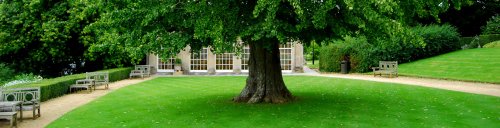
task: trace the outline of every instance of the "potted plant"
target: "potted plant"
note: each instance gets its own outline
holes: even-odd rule
[[[182,62],[180,58],[175,58],[174,63],[174,68],[175,72],[178,72],[182,70],[182,67],[181,69]]]

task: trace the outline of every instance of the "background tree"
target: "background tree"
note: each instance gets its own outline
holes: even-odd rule
[[[329,38],[337,38],[348,35],[353,36],[365,35],[368,40],[375,39],[386,39],[400,37],[413,34],[405,28],[415,16],[424,17],[431,16],[436,17],[441,13],[449,9],[451,4],[447,1],[437,0],[425,0],[388,1],[372,0],[361,1],[349,0],[310,0],[306,1],[292,0],[222,0],[218,1],[204,0],[184,1],[180,0],[162,1],[130,1],[106,0],[104,8],[113,8],[109,11],[104,13],[99,21],[90,25],[86,28],[85,33],[94,33],[97,37],[91,45],[90,51],[122,51],[131,57],[139,60],[149,53],[159,54],[161,58],[174,55],[187,46],[191,46],[194,51],[204,46],[208,46],[218,53],[238,50],[245,45],[250,46],[249,73],[245,87],[239,95],[232,100],[237,102],[258,103],[263,102],[282,103],[292,100],[293,96],[284,84],[280,68],[279,53],[279,45],[291,41],[298,41],[305,43],[315,40],[319,42]],[[470,4],[470,1],[454,0],[452,5],[457,8],[464,4]],[[401,39],[401,41],[411,43],[418,43],[419,41],[408,39]],[[239,37],[245,44],[237,43]]]
[[[481,27],[486,25],[488,20],[493,16],[500,14],[500,0],[474,0],[471,5],[466,5],[458,9],[456,8],[452,8],[443,13],[438,15],[440,20],[435,20],[435,18],[424,17],[416,18],[418,22],[428,25],[431,24],[450,24],[458,28],[459,31],[462,36],[472,37],[473,36],[480,35],[482,31]],[[455,3],[451,3],[452,5]]]
[[[487,24],[481,29],[483,29],[482,34],[500,34],[500,15],[495,15],[494,17],[493,15],[489,21],[487,21]]]
[[[28,1],[14,0],[4,0],[0,2],[0,62],[5,63],[11,66],[18,72],[41,74],[45,77],[52,77],[62,75],[66,68],[70,68],[68,64],[75,63],[80,71],[91,71],[101,69],[106,65],[99,59],[94,59],[94,61],[89,61],[84,55],[88,47],[82,41],[82,37],[85,37],[81,33],[84,27],[93,22],[99,17],[98,8],[87,6],[89,2],[93,4],[94,0],[32,0]],[[88,66],[80,67],[83,62]],[[121,64],[126,64],[129,62],[121,62]],[[112,54],[117,57],[120,54]],[[103,58],[107,56],[101,56],[98,58]]]

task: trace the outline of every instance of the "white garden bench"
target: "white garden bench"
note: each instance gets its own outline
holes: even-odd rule
[[[32,111],[33,113],[33,119],[37,119],[36,118],[41,116],[40,107],[40,88],[38,87],[33,87],[31,88],[3,88],[1,92],[1,98],[2,102],[21,102],[20,107],[16,107],[17,103],[16,104],[0,107],[1,111],[6,111],[13,112],[13,109],[16,109],[16,111],[20,111],[20,116],[22,121],[22,111]]]
[[[70,88],[70,92],[71,92],[76,89],[84,89],[88,90],[89,94],[90,93],[92,92],[92,88],[94,88],[94,80],[92,79],[83,79],[81,80],[77,80],[74,85],[71,85]]]
[[[96,86],[99,86],[104,85],[106,90],[107,89],[109,88],[109,72],[88,72],[86,73],[86,77],[85,79],[77,80],[74,85],[71,85],[70,88],[70,92],[71,92],[75,89],[80,89],[84,88],[88,90],[90,94],[92,91],[93,88],[95,91]]]
[[[146,77],[144,76],[149,77],[150,75],[150,67],[152,66],[148,65],[136,65],[134,70],[132,70],[129,76],[129,78],[132,78],[134,76],[140,76],[142,78]]]
[[[95,88],[95,87],[99,86],[103,86],[104,85],[106,90],[107,89],[109,88],[109,72],[105,71],[107,72],[87,72],[86,75],[86,79],[92,79],[94,82],[94,90]]]

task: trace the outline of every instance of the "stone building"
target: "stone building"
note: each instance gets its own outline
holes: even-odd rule
[[[242,53],[238,56],[233,53],[215,54],[208,48],[204,48],[198,53],[190,53],[190,47],[188,46],[175,57],[170,58],[161,60],[157,55],[151,54],[147,57],[147,64],[152,66],[153,73],[160,74],[172,74],[174,71],[174,64],[175,58],[180,58],[182,63],[182,68],[183,74],[190,75],[196,75],[229,74],[235,74],[248,73],[248,66],[249,48],[244,46]],[[298,43],[289,43],[280,45],[280,56],[282,72],[287,73],[303,72],[304,60],[303,52],[303,48],[302,44]]]

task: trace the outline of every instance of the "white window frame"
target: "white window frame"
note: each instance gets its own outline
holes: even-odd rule
[[[247,45],[246,47],[244,47],[242,52],[241,55],[241,70],[242,72],[246,72],[250,71],[248,69],[249,69],[248,62],[250,55],[250,49]],[[243,69],[245,68],[243,67],[247,67],[247,69]],[[247,50],[248,50],[248,52],[244,51]]]
[[[293,68],[294,58],[295,60],[294,55],[294,51],[293,47],[294,48],[292,43],[287,43],[285,44],[280,44],[279,50],[280,52],[280,65],[282,68],[281,69],[283,73],[291,73],[293,69],[291,68]],[[288,55],[285,53],[281,53],[282,50],[290,50],[289,59],[287,58],[283,58],[282,56],[286,57]],[[284,64],[281,62],[287,61],[289,60],[290,62],[290,64]],[[290,67],[289,70],[285,70],[283,67],[284,66],[288,66]],[[286,46],[290,46],[291,47],[286,47]]]
[[[233,63],[234,65],[234,53],[223,53],[221,54],[215,54],[215,63],[216,61],[215,66],[216,72],[233,72],[234,67]],[[221,69],[216,68],[219,66],[222,66],[223,68]],[[226,67],[226,66],[231,68],[229,69],[224,69],[224,67],[225,67]],[[219,57],[220,57],[222,56],[223,58],[219,58],[223,60],[219,60],[218,56]],[[225,57],[230,57],[228,58],[224,58]],[[227,63],[226,63],[224,62],[229,62]],[[218,63],[221,62],[223,63]],[[230,62],[232,63],[228,63]]]
[[[175,57],[171,57],[166,60],[170,60],[170,62],[169,64],[168,61],[166,65],[164,61],[163,63],[162,61],[157,54],[157,72],[174,72],[175,61]],[[165,66],[169,67],[167,66],[171,65],[172,69],[166,69],[160,68],[161,66],[159,65]]]
[[[190,62],[189,66],[190,72],[208,72],[208,48],[202,48],[200,52],[199,53],[191,53],[190,59],[189,63]],[[193,65],[197,65],[200,66],[205,65],[206,69],[202,70],[196,70],[192,69],[193,67]],[[193,55],[196,54],[201,54],[200,58],[193,58]],[[203,62],[201,61],[205,60],[205,64],[198,63],[198,64],[193,64],[193,60],[195,63],[196,61],[199,62]],[[205,53],[203,52],[206,51]],[[201,57],[204,56],[206,57]]]

